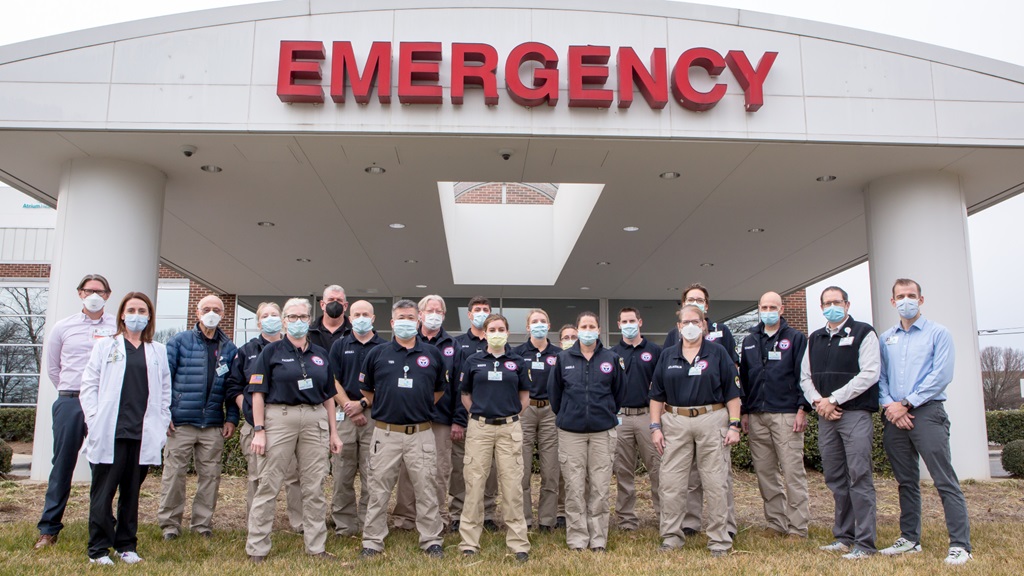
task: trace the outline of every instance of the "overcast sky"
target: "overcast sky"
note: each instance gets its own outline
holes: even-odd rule
[[[759,11],[848,26],[945,46],[1024,66],[1024,35],[1020,31],[1024,19],[1024,3],[1017,0],[862,0],[855,2],[816,0],[710,0],[702,3]],[[1024,197],[1019,196],[969,217],[978,324],[980,330],[1017,328],[1024,333],[1024,310],[1003,288],[1024,286],[1024,267],[1020,264],[1024,250],[1024,236],[1010,232],[1019,228],[1024,212]],[[216,7],[250,3],[242,1],[204,0],[38,0],[31,2],[5,0],[0,9],[0,45],[113,23]],[[824,286],[835,283],[846,288],[851,293],[852,314],[864,320],[871,319],[869,282],[866,264],[862,265],[808,288],[810,325],[813,329],[823,323],[815,300]],[[1000,334],[981,336],[980,345],[1013,346],[1024,349],[1024,334]]]

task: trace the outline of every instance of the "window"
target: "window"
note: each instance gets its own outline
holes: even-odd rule
[[[20,284],[0,284],[0,403],[29,404],[36,403],[42,359],[48,289],[44,283]]]
[[[166,343],[177,333],[191,328],[190,313],[188,308],[189,288],[189,281],[185,279],[159,279],[157,298],[155,305],[156,313],[154,340]],[[119,302],[112,305],[108,304],[109,312],[116,313]]]

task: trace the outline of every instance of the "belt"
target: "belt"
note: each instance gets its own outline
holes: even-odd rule
[[[69,391],[65,390],[63,391],[59,391],[59,396],[64,397],[77,398],[81,395],[79,391]]]
[[[472,419],[476,420],[488,425],[503,425],[518,422],[520,418],[516,415],[506,418],[488,418],[478,415],[470,415]]]
[[[426,431],[431,429],[431,423],[427,422],[409,425],[402,425],[385,423],[378,420],[379,421],[375,421],[375,426],[380,429],[390,432],[392,431],[403,433],[407,435],[411,435],[419,432]]]
[[[621,408],[621,414],[629,416],[644,415],[649,413],[649,407],[632,408],[626,407]]]
[[[726,405],[719,403],[696,407],[674,407],[669,405],[665,405],[666,411],[680,416],[695,417],[725,408]]]
[[[550,404],[549,400],[540,400],[530,399],[530,405],[534,407],[541,408],[549,406]]]

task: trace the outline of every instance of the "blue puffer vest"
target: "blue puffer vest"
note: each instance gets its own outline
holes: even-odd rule
[[[239,420],[239,411],[234,403],[227,403],[225,420],[225,381],[229,371],[221,375],[214,375],[212,387],[207,391],[207,372],[209,364],[205,339],[197,323],[191,331],[177,333],[167,344],[167,353],[171,375],[171,409],[172,421],[175,426],[188,425],[199,427],[222,427],[226,421],[236,425]],[[219,344],[218,357],[215,366],[223,365],[230,366],[237,352],[236,345],[218,328],[215,337]]]

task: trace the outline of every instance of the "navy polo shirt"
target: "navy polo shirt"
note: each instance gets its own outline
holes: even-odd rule
[[[736,368],[724,347],[712,342],[703,341],[693,364],[684,359],[680,345],[664,349],[653,374],[650,399],[677,407],[693,407],[726,402],[742,395]],[[691,368],[698,366],[702,369],[699,375],[691,374]]]
[[[252,414],[252,395],[247,389],[248,382],[255,362],[264,348],[270,343],[261,334],[240,347],[239,347],[229,373],[225,381],[225,392],[228,402],[233,402],[240,393],[243,397],[242,416],[248,424],[253,425]]]
[[[488,351],[471,355],[465,362],[459,380],[462,393],[471,395],[472,402],[469,413],[487,418],[506,418],[520,413],[523,409],[519,396],[519,391],[529,391],[531,382],[528,369],[522,357],[516,354],[502,354],[496,357]],[[501,375],[501,380],[490,380],[489,373],[496,372]]]
[[[556,427],[575,433],[593,433],[611,429],[618,425],[617,414],[624,398],[623,372],[624,362],[610,349],[604,347],[598,339],[594,353],[589,361],[583,354],[578,341],[570,348],[559,353],[550,373],[548,385],[552,410],[556,415]]]
[[[362,390],[374,393],[371,416],[374,420],[397,425],[411,425],[431,421],[435,402],[434,393],[444,391],[447,385],[448,375],[445,369],[442,354],[438,349],[417,339],[412,349],[407,349],[395,340],[373,348],[366,356],[358,379]],[[399,386],[399,379],[409,378],[413,381],[409,387]]]
[[[560,347],[553,344],[549,341],[543,351],[534,346],[531,339],[513,349],[513,353],[523,358],[530,373],[531,384],[530,391],[530,398],[536,400],[548,400],[548,389],[547,385],[550,371],[555,364],[558,353],[562,351]]]
[[[454,337],[455,349],[455,359],[453,365],[452,379],[457,381],[453,384],[458,385],[456,375],[462,371],[466,359],[473,354],[487,350],[487,342],[485,338],[477,338],[469,329],[467,332]],[[468,415],[459,398],[459,394],[454,394],[452,423],[465,427],[468,421]],[[506,352],[511,352],[511,347],[506,344]]]
[[[387,341],[379,337],[375,332],[365,345],[358,340],[354,332],[338,340],[333,344],[329,354],[329,359],[334,379],[341,385],[350,400],[357,401],[363,398],[358,379],[359,374],[367,353],[376,346],[387,343]]]
[[[419,339],[425,343],[434,346],[441,352],[446,371],[449,376],[449,381],[443,396],[434,406],[432,421],[445,426],[451,426],[456,407],[456,403],[460,403],[455,375],[459,372],[454,368],[456,352],[456,345],[453,337],[441,327],[433,338],[427,338],[420,332]]]
[[[625,397],[622,406],[630,408],[640,408],[649,406],[649,396],[651,379],[662,350],[661,346],[653,343],[641,336],[641,342],[635,346],[629,345],[623,340],[611,349],[623,359],[625,367],[624,374]]]
[[[314,344],[307,344],[305,350],[298,350],[287,337],[281,340],[267,344],[253,365],[247,389],[249,393],[265,393],[264,404],[298,405],[305,404],[314,405],[323,403],[336,393],[327,359],[328,355],[324,349]],[[300,381],[306,378],[312,379],[312,387],[300,390]]]
[[[709,330],[704,339],[710,342],[716,342],[720,344],[724,347],[735,364],[739,364],[740,358],[736,351],[736,344],[735,339],[731,331],[725,323],[709,321],[708,326]],[[664,350],[674,346],[679,346],[681,342],[679,330],[677,329],[669,332],[663,345]]]

